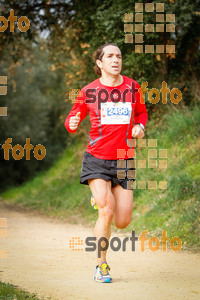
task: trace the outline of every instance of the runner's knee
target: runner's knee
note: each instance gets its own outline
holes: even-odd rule
[[[127,217],[126,219],[122,220],[114,220],[114,222],[115,226],[119,229],[123,229],[127,227],[131,222],[131,217]]]
[[[102,209],[101,207],[100,217],[104,218],[104,220],[110,223],[112,221],[114,212],[114,207],[108,205],[104,206]]]
[[[114,215],[114,197],[110,194],[112,193],[106,193],[108,194],[104,194],[104,198],[103,196],[100,201],[96,202],[98,203],[99,215],[99,217],[101,217],[105,219],[105,221],[109,222],[109,224],[112,220]]]

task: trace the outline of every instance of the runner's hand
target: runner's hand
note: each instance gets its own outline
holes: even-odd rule
[[[132,136],[134,137],[138,137],[136,138],[140,139],[144,137],[144,132],[140,126],[141,125],[135,125],[132,130]]]
[[[76,116],[70,118],[69,123],[69,128],[72,130],[78,129],[77,128],[80,121],[80,114],[82,113],[78,112],[76,115]]]

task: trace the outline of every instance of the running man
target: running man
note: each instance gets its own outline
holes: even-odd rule
[[[134,148],[134,137],[139,139],[144,137],[144,128],[148,118],[145,104],[143,102],[139,84],[131,78],[120,74],[122,67],[122,57],[121,52],[117,45],[109,43],[102,46],[94,53],[95,71],[100,77],[81,89],[71,111],[65,121],[65,128],[71,133],[75,133],[80,123],[86,116],[88,111],[90,117],[91,127],[89,134],[88,145],[83,157],[80,181],[81,184],[89,185],[92,194],[98,207],[98,217],[94,229],[94,235],[97,241],[103,236],[109,241],[111,233],[111,224],[113,220],[115,227],[122,229],[126,228],[131,221],[132,216],[133,194],[133,182],[136,177],[119,176],[118,168],[125,167],[127,173],[131,171],[135,173]],[[100,257],[97,256],[97,264],[95,270],[94,279],[98,282],[113,282],[109,272],[110,268],[106,259],[106,251],[102,251]],[[105,247],[105,241],[102,241],[102,247]]]

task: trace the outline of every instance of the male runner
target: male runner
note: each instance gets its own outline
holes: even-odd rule
[[[119,159],[123,160],[127,171],[133,166],[133,150],[133,142],[136,137],[139,139],[144,137],[144,127],[148,118],[145,104],[143,102],[142,95],[139,91],[140,85],[132,79],[120,74],[122,66],[122,57],[120,49],[114,44],[110,43],[102,46],[94,53],[95,67],[95,72],[101,77],[82,88],[71,111],[65,121],[65,127],[71,133],[75,133],[80,123],[86,116],[88,111],[90,116],[91,126],[89,136],[88,145],[83,157],[82,169],[80,183],[89,185],[95,200],[98,207],[98,219],[94,228],[94,236],[98,239],[101,237],[105,237],[109,240],[111,233],[111,224],[113,220],[117,228],[126,228],[131,221],[132,216],[133,194],[133,188],[131,184],[136,179],[124,178],[117,178],[117,171]],[[109,272],[110,268],[106,260],[106,251],[101,251],[101,258],[97,257],[97,264],[95,271],[94,279],[98,282],[113,282]],[[102,242],[103,248],[106,242]],[[133,127],[133,120],[135,124]]]

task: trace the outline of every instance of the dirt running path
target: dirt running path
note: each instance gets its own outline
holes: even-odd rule
[[[120,251],[116,252],[110,250],[108,254],[108,261],[111,267],[111,274],[113,278],[113,284],[101,284],[93,281],[93,274],[96,261],[94,252],[78,252],[72,251],[69,247],[69,240],[73,237],[79,236],[83,241],[88,236],[92,236],[92,228],[79,225],[72,225],[45,217],[32,212],[23,211],[19,209],[15,210],[0,203],[0,218],[7,218],[8,225],[7,230],[7,238],[0,238],[0,249],[6,249],[8,252],[7,258],[0,258],[0,281],[12,283],[40,296],[44,296],[45,299],[77,299],[105,299],[105,298],[117,300],[134,299],[142,300],[161,299],[200,299],[200,253],[196,254],[184,252],[177,252],[169,251],[165,253],[160,250],[154,253],[147,249],[142,253],[139,246],[136,247],[136,251],[132,253],[130,241],[127,244],[128,251],[124,252]],[[119,236],[123,239],[124,235],[115,233],[111,236]]]

